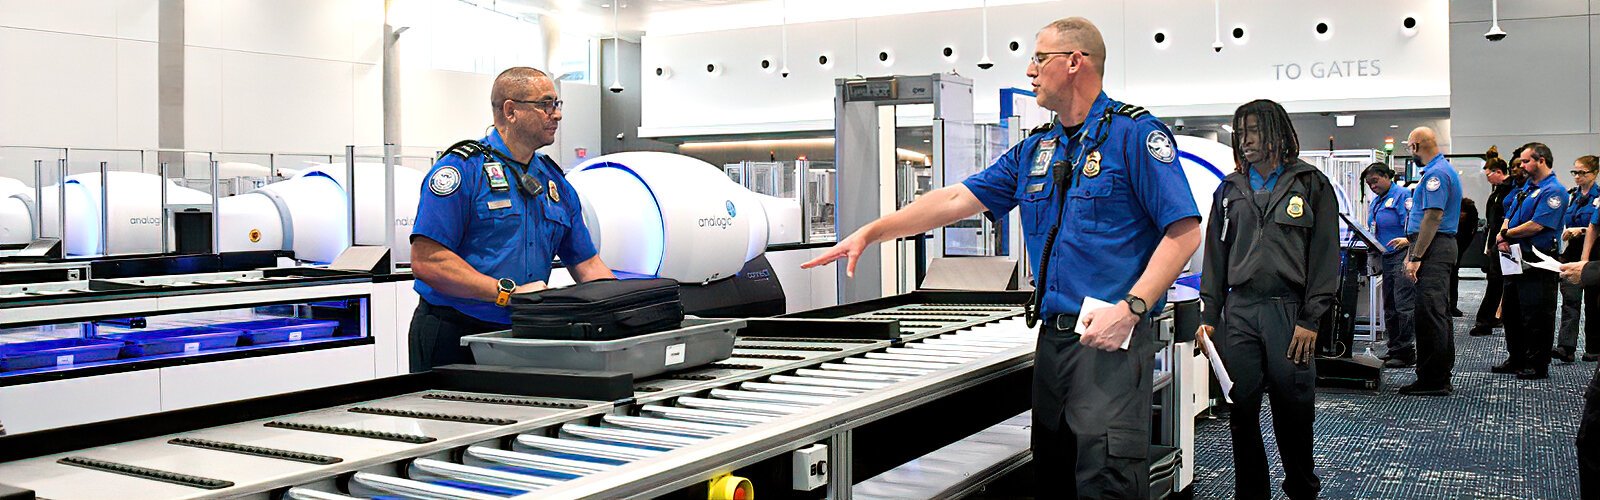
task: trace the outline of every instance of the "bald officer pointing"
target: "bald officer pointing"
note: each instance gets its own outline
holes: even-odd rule
[[[423,188],[411,241],[416,292],[421,296],[410,327],[411,371],[424,371],[439,365],[472,362],[471,353],[458,344],[461,336],[507,329],[512,321],[506,307],[510,294],[542,290],[550,274],[553,257],[558,255],[578,282],[615,277],[600,259],[587,230],[576,193],[552,159],[535,151],[554,142],[561,115],[561,102],[551,77],[534,68],[514,67],[499,74],[491,90],[494,130],[480,141],[463,141],[450,148],[433,166]]]
[[[1029,71],[1039,105],[1057,113],[1057,120],[1030,135],[981,172],[959,184],[928,192],[906,207],[865,226],[804,267],[809,268],[846,258],[850,275],[861,252],[869,245],[938,228],[986,210],[997,221],[1015,206],[1021,213],[1036,289],[1028,321],[1043,320],[1036,356],[1033,386],[1033,452],[1038,472],[1037,498],[1148,498],[1153,354],[1159,347],[1149,318],[1160,309],[1165,293],[1200,243],[1199,213],[1177,158],[1176,145],[1167,126],[1141,108],[1116,102],[1101,91],[1106,50],[1100,31],[1086,19],[1076,17],[1057,20],[1039,31]],[[1079,315],[1088,296],[1113,305]],[[1088,326],[1081,338],[1073,331],[1080,322]],[[1062,474],[1070,474],[1074,481],[1059,481]]]

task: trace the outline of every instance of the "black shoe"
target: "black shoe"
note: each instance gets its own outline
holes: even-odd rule
[[[1385,361],[1383,366],[1386,368],[1401,368],[1412,367],[1416,365],[1416,361],[1415,356],[1395,356]]]
[[[1551,357],[1559,360],[1565,363],[1573,363],[1575,360],[1574,354],[1576,349],[1568,347],[1558,347],[1551,350]]]
[[[1378,356],[1378,359],[1384,361],[1388,361],[1388,360],[1393,358],[1393,354],[1389,352],[1385,352],[1385,353]]]
[[[1450,313],[1452,317],[1464,317],[1464,313],[1458,309],[1452,309]]]
[[[1518,379],[1529,380],[1547,379],[1548,375],[1547,371],[1543,371],[1532,368],[1525,368],[1518,372],[1516,376]]]
[[[1489,336],[1493,334],[1493,327],[1486,325],[1480,324],[1475,326],[1469,331],[1469,335],[1474,337]]]
[[[1505,362],[1491,367],[1491,372],[1496,373],[1509,374],[1518,373],[1521,368],[1511,361],[1509,360]]]
[[[1445,396],[1450,395],[1453,391],[1453,387],[1449,384],[1426,384],[1416,382],[1403,386],[1398,389],[1399,394],[1409,395],[1428,396]]]
[[[1591,362],[1600,361],[1600,354],[1588,353],[1581,356],[1582,361],[1587,362]]]

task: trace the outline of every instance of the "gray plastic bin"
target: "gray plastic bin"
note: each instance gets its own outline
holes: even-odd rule
[[[745,320],[709,320],[690,318],[678,329],[611,341],[580,341],[513,338],[510,330],[461,337],[461,345],[469,347],[477,364],[579,370],[629,372],[637,379],[665,372],[690,368],[726,359],[732,356],[735,332],[747,325]]]

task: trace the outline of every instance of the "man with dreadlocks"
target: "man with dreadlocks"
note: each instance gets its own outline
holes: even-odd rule
[[[1206,233],[1201,289],[1202,321],[1196,337],[1208,337],[1220,329],[1215,338],[1222,361],[1235,382],[1230,394],[1235,406],[1230,421],[1234,451],[1236,495],[1240,499],[1271,498],[1270,476],[1259,419],[1263,393],[1271,395],[1273,426],[1286,477],[1282,487],[1290,499],[1316,498],[1321,486],[1314,469],[1312,431],[1315,390],[1314,352],[1319,321],[1332,304],[1337,287],[1339,219],[1336,195],[1328,179],[1319,170],[1299,159],[1299,143],[1286,111],[1274,101],[1256,100],[1239,107],[1233,118],[1236,171],[1227,177],[1215,192]]]

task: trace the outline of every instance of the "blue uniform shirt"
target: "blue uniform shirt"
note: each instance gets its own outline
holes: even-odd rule
[[[503,164],[503,158],[495,158],[509,185],[504,189],[492,189],[484,154],[464,159],[459,154],[448,153],[433,166],[423,186],[412,235],[428,237],[455,253],[478,272],[495,279],[510,278],[519,285],[548,279],[552,268],[552,256],[558,256],[569,266],[585,261],[598,254],[584,222],[577,194],[554,162],[536,152],[529,172],[545,190],[536,196],[530,196],[517,189],[517,172],[528,166]],[[437,291],[421,280],[415,280],[414,287],[422,299],[434,305],[451,307],[480,320],[503,324],[510,324],[509,311],[492,303],[449,296]],[[509,151],[496,130],[482,141],[509,159]]]
[[[1442,219],[1437,231],[1440,235],[1455,235],[1458,229],[1462,194],[1459,176],[1442,154],[1438,154],[1423,167],[1421,181],[1412,194],[1412,204],[1405,231],[1409,235],[1418,234],[1423,215],[1427,209],[1442,209]]]
[[[991,218],[998,220],[1014,207],[1019,207],[1031,266],[1037,276],[1044,245],[1054,244],[1046,282],[1035,283],[1043,291],[1042,315],[1077,314],[1085,296],[1115,303],[1125,297],[1142,273],[1169,224],[1200,215],[1178,159],[1175,141],[1165,124],[1147,113],[1135,118],[1112,112],[1123,105],[1100,93],[1093,105],[1078,136],[1068,138],[1059,121],[1047,132],[1030,135],[987,168],[962,182],[983,203]],[[1073,170],[1072,188],[1063,195],[1053,180],[1057,162]],[[1054,242],[1043,241],[1056,222],[1062,224]]]
[[[1274,189],[1278,180],[1285,169],[1284,165],[1280,165],[1275,169],[1264,179],[1260,175],[1258,170],[1251,168],[1249,170],[1249,180],[1252,190],[1257,191],[1270,191]]]
[[[1575,193],[1569,197],[1565,228],[1578,228],[1593,224],[1595,219],[1600,212],[1600,185],[1591,185],[1589,190],[1583,193]]]
[[[1530,244],[1537,248],[1549,250],[1556,246],[1556,238],[1561,230],[1567,202],[1565,189],[1553,173],[1537,183],[1531,181],[1523,187],[1526,195],[1516,206],[1516,210],[1508,215],[1508,229],[1517,227],[1530,221],[1540,224],[1544,228],[1530,237],[1510,238],[1511,243]]]
[[[1412,202],[1411,192],[1408,188],[1392,183],[1390,188],[1385,195],[1373,199],[1368,209],[1368,224],[1381,243],[1387,246],[1393,239],[1406,236],[1405,228],[1410,212],[1409,207]],[[1386,254],[1391,254],[1402,250],[1395,248],[1389,248]]]

